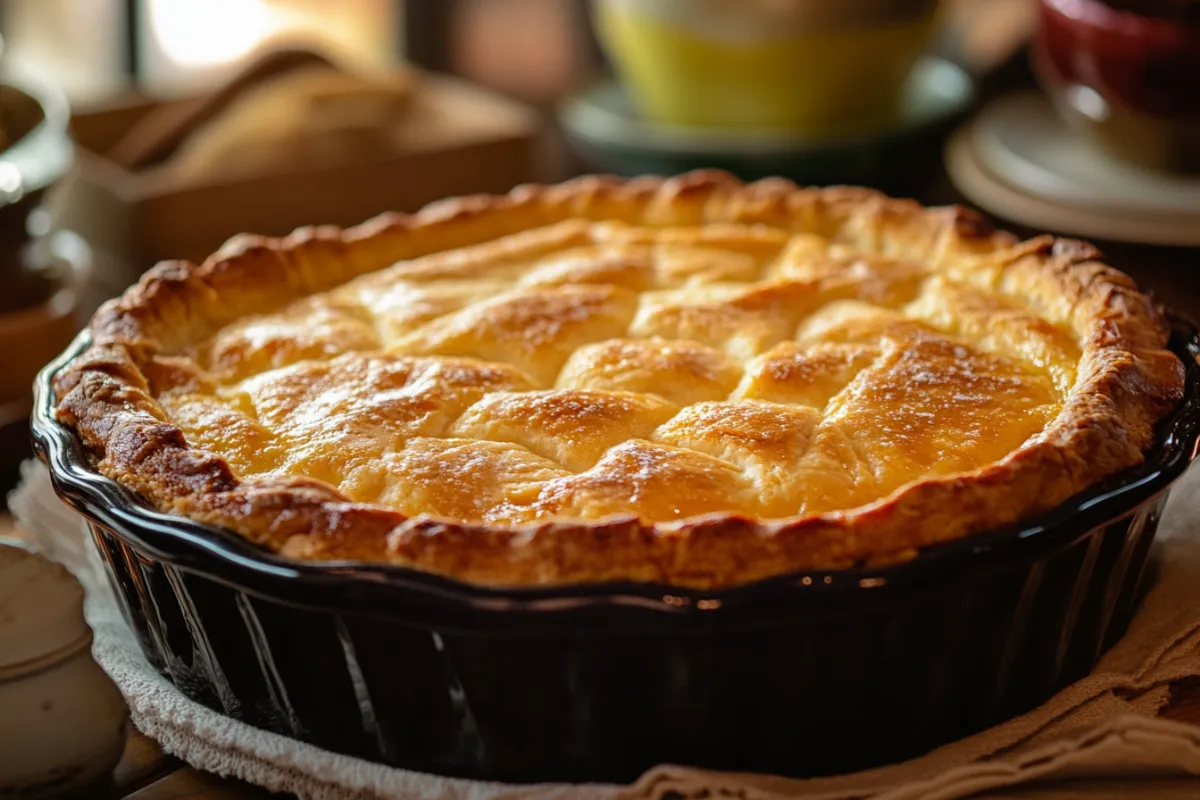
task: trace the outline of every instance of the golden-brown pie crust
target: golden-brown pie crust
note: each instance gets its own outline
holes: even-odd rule
[[[263,547],[305,560],[391,562],[495,586],[632,579],[717,588],[799,569],[824,569],[910,557],[918,548],[1007,524],[1046,510],[1143,458],[1157,423],[1182,397],[1183,366],[1165,347],[1168,327],[1152,302],[1087,244],[1044,236],[1023,242],[960,208],[931,209],[857,188],[803,189],[777,178],[744,185],[724,173],[704,171],[667,179],[588,178],[435,204],[414,215],[388,214],[351,229],[309,228],[280,239],[240,235],[202,264],[163,262],[95,316],[90,347],[57,376],[58,418],[78,432],[100,472],[133,489],[158,509],[233,530]]]

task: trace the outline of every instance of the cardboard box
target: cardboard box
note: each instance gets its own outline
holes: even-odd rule
[[[523,106],[461,81],[428,76],[424,96],[437,113],[437,125],[405,134],[404,147],[388,160],[309,168],[299,164],[289,171],[243,179],[179,184],[161,170],[131,172],[105,157],[132,125],[163,103],[143,98],[73,117],[72,128],[78,147],[75,168],[46,198],[51,227],[76,231],[91,245],[100,281],[114,295],[157,261],[176,258],[201,260],[241,231],[280,236],[307,224],[351,225],[386,211],[412,211],[443,197],[482,192],[501,192],[535,179],[535,152],[540,126],[537,116]]]

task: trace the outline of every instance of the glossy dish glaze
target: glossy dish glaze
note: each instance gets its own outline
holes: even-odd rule
[[[830,774],[903,759],[1026,710],[1086,672],[1123,631],[1135,606],[1167,489],[1193,458],[1200,433],[1200,345],[1194,324],[1176,321],[1170,349],[1187,365],[1187,392],[1179,408],[1159,424],[1146,461],[1024,524],[934,546],[907,563],[856,570],[802,572],[712,592],[643,583],[581,584],[555,587],[487,588],[387,564],[307,564],[270,555],[227,532],[147,508],[131,491],[96,471],[73,432],[55,420],[52,379],[87,344],[86,335],[40,376],[33,425],[35,441],[59,495],[87,518],[118,596],[150,662],[189,696],[241,720],[346,753],[419,770],[500,780],[630,780],[651,765],[667,762],[795,775]]]
[[[629,580],[716,589],[793,571],[907,560],[923,547],[1028,518],[1141,461],[1157,422],[1181,397],[1184,366],[1166,348],[1167,326],[1151,300],[1084,243],[1043,237],[1022,243],[962,209],[930,209],[858,188],[804,189],[780,180],[743,184],[719,172],[664,179],[583,179],[555,187],[525,187],[508,196],[459,199],[411,216],[390,216],[351,230],[309,230],[279,241],[246,236],[202,264],[164,263],[96,316],[90,348],[57,375],[58,418],[81,434],[97,467],[163,510],[224,527],[289,558],[392,562],[490,586]]]

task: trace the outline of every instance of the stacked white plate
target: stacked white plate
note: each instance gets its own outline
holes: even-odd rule
[[[1005,96],[989,105],[951,138],[946,151],[946,167],[952,182],[966,198],[996,216],[1037,229],[1103,240],[1189,247],[1200,246],[1200,177],[1153,172],[1112,160],[1071,129],[1058,116],[1048,100],[1036,91]]]

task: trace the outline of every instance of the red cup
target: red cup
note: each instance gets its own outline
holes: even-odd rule
[[[1116,158],[1146,167],[1175,171],[1200,171],[1200,5],[1193,0],[1108,0],[1041,0],[1039,31],[1034,50],[1034,63],[1039,76],[1063,117]]]

